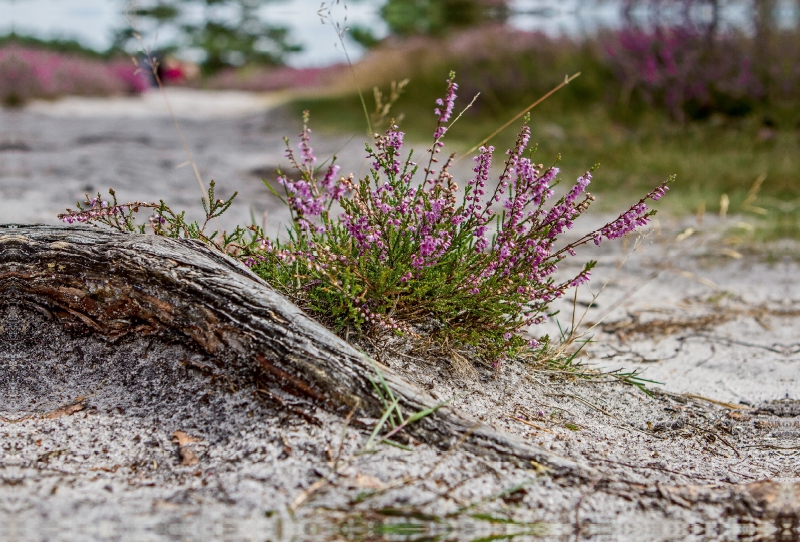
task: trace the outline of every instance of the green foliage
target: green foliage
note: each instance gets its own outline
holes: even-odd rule
[[[507,14],[507,9],[501,4],[489,6],[482,2],[473,0],[388,0],[381,9],[381,16],[387,24],[392,34],[405,37],[413,35],[441,35],[450,30],[458,28],[470,27],[492,21],[502,21]]]
[[[350,36],[355,42],[368,49],[376,46],[381,42],[368,27],[360,26],[357,25],[350,28]]]
[[[300,46],[290,43],[287,28],[273,25],[261,18],[258,12],[267,0],[160,0],[156,3],[140,6],[132,15],[147,22],[146,27],[153,27],[155,32],[168,30],[179,35],[176,41],[158,47],[163,51],[173,51],[179,48],[190,48],[202,51],[204,57],[200,63],[205,74],[212,74],[226,68],[235,68],[251,65],[275,65],[282,64],[286,53],[300,50]],[[135,37],[129,28],[118,30],[115,41],[118,47],[123,47]],[[186,15],[192,8],[204,10],[204,17],[198,22]]]
[[[81,223],[92,225],[101,225],[120,232],[131,232],[144,234],[148,226],[154,235],[173,238],[198,240],[226,253],[238,253],[254,243],[254,239],[245,228],[236,227],[231,234],[207,231],[210,224],[229,209],[238,193],[234,193],[229,199],[225,200],[215,198],[215,183],[212,179],[206,197],[200,200],[206,217],[203,222],[186,220],[186,211],[176,212],[162,200],[158,202],[131,201],[124,203],[118,202],[115,190],[109,189],[110,201],[103,200],[99,192],[93,199],[86,195],[85,202],[78,202],[76,210],[67,209],[67,212],[59,215],[59,219],[68,224]],[[136,219],[138,212],[149,208],[152,213],[148,218],[148,224],[138,224]]]

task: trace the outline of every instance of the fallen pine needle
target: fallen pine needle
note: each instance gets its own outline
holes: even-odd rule
[[[749,410],[750,407],[743,405],[738,405],[721,401],[720,401],[695,394],[685,394],[685,397],[691,398],[704,401],[731,409],[736,410]]]
[[[85,405],[81,402],[77,402],[77,403],[63,407],[62,407],[51,412],[45,417],[48,419],[55,419],[64,416],[70,415],[80,411],[84,409]]]
[[[511,419],[524,424],[532,427],[541,431],[544,431],[552,434],[556,434],[556,433],[548,429],[523,419],[515,417],[511,415],[506,415],[507,418]]]
[[[321,478],[314,483],[296,497],[290,506],[292,512],[296,511],[307,499],[317,491],[322,488],[330,482],[327,478]]]

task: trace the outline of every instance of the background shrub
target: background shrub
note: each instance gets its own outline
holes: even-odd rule
[[[0,48],[0,102],[9,105],[18,105],[33,99],[53,99],[67,95],[100,96],[137,93],[144,91],[148,85],[147,80],[140,74],[130,60],[113,60],[107,61],[75,55],[50,52],[8,44]]]

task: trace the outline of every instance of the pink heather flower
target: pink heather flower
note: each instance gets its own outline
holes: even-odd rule
[[[311,130],[305,126],[300,134],[300,142],[298,146],[301,151],[302,161],[303,164],[310,168],[316,160],[315,156],[313,154],[313,150],[310,146],[310,136]]]
[[[571,206],[585,190],[590,183],[592,178],[591,172],[586,172],[584,176],[579,177],[576,183],[565,198],[565,204]]]
[[[581,213],[575,208],[575,204],[579,196],[583,193],[590,182],[592,175],[588,172],[583,176],[579,177],[576,183],[563,199],[561,203],[553,206],[544,219],[544,223],[550,225],[550,231],[547,236],[553,240],[566,229],[571,229],[573,226],[573,220]]]
[[[650,199],[657,201],[666,194],[664,193],[670,189],[665,183],[654,190],[654,191],[649,194]]]
[[[340,166],[332,164],[328,169],[321,183],[321,185],[327,194],[333,193],[335,190],[334,184],[333,184],[340,169]]]
[[[464,218],[469,220],[472,216],[479,217],[481,206],[479,203],[485,194],[484,189],[489,177],[489,171],[491,167],[492,157],[494,150],[493,146],[486,147],[482,145],[479,149],[479,154],[472,160],[477,164],[473,170],[475,177],[468,182],[466,200],[468,204],[464,212]]]
[[[483,251],[486,247],[488,243],[486,239],[485,235],[487,228],[484,224],[476,227],[473,234],[477,239],[475,246],[475,251],[479,253]]]
[[[550,187],[552,182],[558,174],[560,170],[554,167],[548,169],[543,175],[536,177],[538,172],[532,165],[528,159],[522,159],[518,167],[518,174],[520,178],[531,179],[530,183],[531,189],[531,200],[535,205],[539,206],[546,200],[553,196],[553,191]]]
[[[501,185],[502,182],[510,177],[510,173],[515,170],[516,166],[530,139],[530,128],[525,123],[521,129],[513,149],[508,149],[506,153],[509,156],[506,160],[504,170],[500,177]]]
[[[372,165],[374,171],[381,171],[386,175],[391,178],[400,173],[401,169],[399,158],[400,151],[403,144],[404,133],[397,130],[397,126],[393,126],[375,141],[375,145],[378,152],[374,152],[368,149],[369,154],[367,158],[373,157],[375,160]]]
[[[454,74],[451,73],[451,77],[447,80],[448,86],[444,100],[440,99],[436,100],[437,107],[434,111],[438,118],[438,125],[433,137],[437,142],[437,146],[441,147],[442,143],[438,140],[446,133],[447,127],[443,125],[451,118],[454,108],[455,99],[457,98],[456,91],[459,85],[453,81]]]
[[[335,201],[339,201],[344,194],[348,191],[348,186],[343,182],[341,182],[336,185],[330,197]]]
[[[602,238],[611,239],[619,238],[633,231],[638,227],[648,224],[655,211],[648,211],[647,205],[643,202],[648,198],[656,200],[662,196],[668,188],[665,182],[643,198],[643,199],[613,221],[598,230],[593,237],[593,240],[596,245],[600,244]]]
[[[319,216],[325,208],[323,198],[314,196],[312,192],[312,186],[305,180],[293,181],[284,176],[278,177],[278,182],[285,187],[288,194],[288,205],[301,217],[305,215],[314,216]],[[308,224],[304,221],[307,226]]]
[[[379,229],[372,224],[367,216],[362,216],[355,218],[345,212],[341,217],[342,223],[348,232],[354,239],[359,249],[359,255],[362,256],[370,250],[378,250],[382,255],[385,248],[384,241]]]
[[[433,253],[436,248],[436,244],[433,238],[427,235],[423,240],[420,245],[420,254],[423,258],[428,257],[433,254]]]
[[[574,288],[579,286],[589,281],[590,280],[591,272],[589,271],[583,271],[569,283],[569,288]]]

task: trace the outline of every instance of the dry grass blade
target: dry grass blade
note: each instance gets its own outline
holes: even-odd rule
[[[511,119],[497,129],[489,136],[463,154],[456,162],[457,163],[465,157],[470,155],[481,146],[484,145],[529,111],[540,104],[556,92],[578,77],[582,73],[578,72],[571,76],[565,77],[564,81],[549,91],[530,105],[524,109]]]
[[[296,511],[315,493],[330,483],[330,481],[326,478],[321,478],[299,494],[292,502],[289,507],[292,512]]]
[[[556,434],[556,433],[548,429],[531,422],[515,416],[510,415],[506,415],[506,418],[508,418],[523,424],[534,428],[540,431],[544,431],[552,434]]]
[[[700,395],[696,394],[684,394],[684,396],[690,398],[699,400],[718,405],[729,409],[736,410],[750,410],[751,407],[744,405],[739,405],[726,402],[720,401]]]
[[[188,159],[187,161],[191,166],[195,177],[201,190],[202,199],[206,197],[206,188],[196,163],[167,95],[162,81],[158,71],[158,61],[154,58],[149,49],[144,43],[142,36],[139,30],[138,19],[136,15],[139,9],[139,4],[138,0],[129,0],[124,11],[126,20],[133,31],[140,44],[141,49],[146,58],[158,87],[164,99],[168,112],[173,123]],[[218,219],[214,218],[217,231],[222,231]]]
[[[49,413],[46,417],[48,419],[56,419],[61,417],[70,415],[83,410],[86,406],[81,402],[77,402],[77,403],[62,407],[55,410]]]

